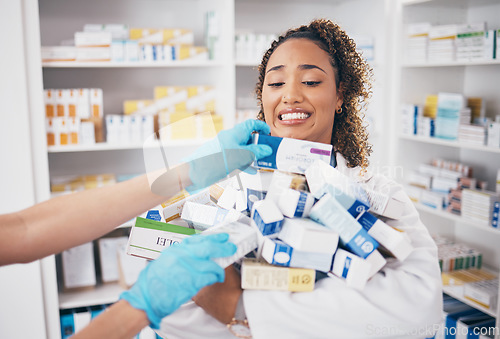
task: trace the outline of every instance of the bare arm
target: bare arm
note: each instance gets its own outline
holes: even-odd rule
[[[207,286],[200,290],[196,296],[191,299],[209,314],[223,324],[229,323],[234,316],[238,301],[242,292],[241,285],[241,278],[239,274],[232,265],[225,268],[225,279],[223,283],[217,283]]]
[[[93,240],[109,232],[121,224],[168,199],[180,190],[179,181],[189,183],[188,171],[182,165],[162,176],[161,185],[156,187],[155,193],[160,191],[162,195],[152,194],[147,175],[143,175],[127,181],[113,185],[58,197],[41,203],[20,211],[0,216],[0,265],[29,262]]]
[[[79,332],[75,334],[72,338],[78,339],[95,338],[104,338],[111,339],[132,338],[150,323],[145,312],[132,307],[129,303],[124,300],[120,300],[103,312],[97,317],[91,321],[91,323]]]

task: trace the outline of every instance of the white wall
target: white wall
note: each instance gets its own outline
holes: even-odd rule
[[[19,0],[2,0],[0,14],[0,31],[5,33],[0,35],[0,44],[2,48],[0,55],[0,100],[2,108],[0,112],[0,157],[2,165],[0,167],[0,214],[21,209],[34,204],[35,196],[33,177],[33,166],[31,156],[31,142],[29,124],[29,118],[27,94],[27,80],[24,61],[25,53],[23,30],[23,2]],[[40,261],[28,264],[7,266],[0,268],[0,338],[46,338],[44,316]]]

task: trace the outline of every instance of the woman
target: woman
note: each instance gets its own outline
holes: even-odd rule
[[[335,24],[327,20],[315,20],[308,25],[290,30],[274,42],[264,56],[259,69],[259,80],[256,91],[261,108],[258,118],[265,121],[271,128],[271,135],[301,139],[333,144],[336,155],[330,163],[369,189],[388,191],[405,202],[403,217],[386,223],[404,230],[411,239],[414,250],[404,262],[388,260],[386,266],[369,281],[362,292],[348,287],[340,279],[326,278],[317,281],[313,293],[293,293],[269,291],[241,290],[239,274],[231,267],[227,269],[225,282],[204,288],[193,299],[195,303],[185,305],[172,316],[163,320],[159,334],[169,338],[235,338],[226,326],[234,317],[241,320],[246,316],[253,338],[319,338],[412,337],[419,338],[432,337],[434,326],[440,322],[442,301],[440,273],[437,258],[437,249],[408,197],[397,184],[385,178],[367,173],[368,157],[371,151],[361,114],[365,101],[369,96],[371,71],[363,59],[356,52],[354,42]]]

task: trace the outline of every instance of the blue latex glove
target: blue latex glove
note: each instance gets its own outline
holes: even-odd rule
[[[140,274],[138,279],[131,289],[122,293],[119,298],[125,300],[135,308],[145,311],[151,323],[151,328],[158,329],[162,318],[172,313],[198,293],[201,288],[214,283],[224,281],[224,270],[211,259],[233,255],[236,251],[236,245],[227,241],[230,236],[226,233],[207,235],[196,235],[186,238],[179,244],[175,244],[165,249],[157,259],[149,263]]]
[[[205,188],[225,178],[236,170],[244,171],[250,166],[255,159],[260,159],[272,154],[272,149],[267,145],[261,145],[251,144],[252,134],[255,131],[264,134],[270,134],[270,127],[263,121],[250,119],[243,122],[228,130],[221,131],[217,137],[198,148],[188,159],[190,166],[189,175],[193,184],[185,189],[191,192]]]

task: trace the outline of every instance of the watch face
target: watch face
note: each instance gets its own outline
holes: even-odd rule
[[[228,326],[230,331],[236,336],[240,338],[250,338],[252,337],[250,329],[247,322],[246,321],[238,320],[233,320],[233,322]]]

